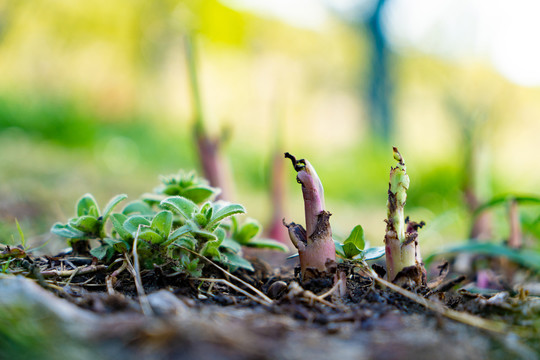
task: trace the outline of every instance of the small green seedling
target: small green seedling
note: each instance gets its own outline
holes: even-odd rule
[[[102,213],[94,197],[90,194],[85,194],[78,201],[76,207],[76,217],[70,218],[67,224],[56,223],[52,226],[51,232],[62,237],[70,239],[70,243],[74,248],[74,252],[78,248],[82,252],[86,252],[89,247],[88,241],[92,239],[101,239],[106,237],[105,226],[108,219],[115,207],[122,201],[127,198],[127,195],[118,195],[111,199]],[[79,243],[77,247],[75,243]]]
[[[30,248],[26,241],[26,238],[22,229],[17,219],[15,219],[17,229],[19,236],[18,244],[16,246],[17,241],[13,235],[11,237],[13,246],[6,246],[0,248],[0,268],[2,273],[8,273],[9,269],[12,264],[17,263],[21,260],[27,257],[29,253],[42,247],[46,245],[47,243],[42,244],[42,245],[35,248]]]
[[[357,225],[351,232],[347,239],[342,244],[334,240],[336,248],[336,254],[342,258],[355,261],[363,261],[374,260],[382,257],[385,253],[384,247],[369,247],[364,235],[364,231],[361,225]]]

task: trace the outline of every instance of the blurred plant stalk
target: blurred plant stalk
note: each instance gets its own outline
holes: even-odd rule
[[[187,61],[190,87],[192,95],[194,113],[193,117],[194,119],[193,132],[197,147],[200,164],[205,178],[209,181],[210,185],[222,189],[217,199],[230,199],[231,195],[232,187],[227,164],[221,153],[222,146],[228,137],[228,131],[222,130],[218,136],[212,137],[208,134],[204,121],[204,115],[199,85],[196,56],[196,51],[193,39],[189,34],[184,37],[185,50]]]
[[[287,232],[283,226],[283,220],[285,212],[284,209],[285,187],[284,179],[285,173],[285,168],[279,147],[273,151],[270,164],[270,191],[272,207],[272,214],[267,234],[269,238],[273,239],[287,245],[291,243]]]

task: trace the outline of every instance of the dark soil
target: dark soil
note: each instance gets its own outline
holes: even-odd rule
[[[353,265],[344,265],[347,270],[347,295],[339,298],[335,292],[320,300],[317,296],[331,290],[332,280],[310,281],[301,288],[293,266],[274,269],[261,260],[253,260],[256,272],[237,271],[235,275],[273,299],[272,304],[261,304],[261,298],[244,285],[212,266],[206,266],[203,278],[224,279],[253,295],[257,301],[221,282],[201,281],[170,272],[166,266],[140,271],[144,290],[152,309],[152,315],[142,315],[141,302],[131,272],[124,270],[111,279],[110,275],[121,267],[121,261],[105,266],[98,264],[95,258],[76,257],[65,254],[55,257],[45,256],[18,260],[22,274],[34,279],[49,292],[97,317],[95,329],[83,336],[103,354],[114,353],[116,359],[130,358],[241,359],[326,359],[330,358],[359,359],[502,359],[511,358],[536,359],[540,351],[537,319],[540,313],[540,301],[523,293],[513,294],[502,292],[492,295],[477,294],[455,288],[467,284],[462,277],[451,274],[440,280],[436,291],[428,287],[409,290],[456,310],[503,322],[509,327],[502,333],[482,329],[449,319],[439,312],[430,311],[420,304],[385,287]]]

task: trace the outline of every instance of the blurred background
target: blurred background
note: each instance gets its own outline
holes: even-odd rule
[[[397,146],[406,160],[411,181],[406,211],[415,219],[428,222],[420,235],[424,253],[469,239],[474,209],[491,198],[507,194],[539,195],[540,173],[538,158],[540,126],[540,45],[539,3],[535,1],[443,0],[294,0],[184,0],[96,0],[91,2],[62,0],[0,1],[0,242],[11,244],[17,218],[26,236],[36,244],[49,240],[53,249],[66,245],[50,235],[48,230],[55,221],[65,221],[74,214],[74,204],[81,195],[90,191],[103,206],[115,193],[127,193],[132,200],[159,185],[158,176],[194,169],[203,174],[200,159],[204,141],[219,150],[227,199],[244,204],[250,215],[269,227],[273,215],[303,223],[302,197],[291,165],[282,158],[284,150],[311,161],[324,184],[335,237],[345,237],[356,224],[362,224],[371,245],[382,245],[389,170],[393,164],[392,145]],[[503,206],[490,213],[490,237],[499,241],[509,236],[507,209]],[[521,206],[520,217],[535,220],[540,214],[538,206]]]

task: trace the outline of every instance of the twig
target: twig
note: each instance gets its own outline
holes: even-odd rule
[[[78,274],[79,270],[79,268],[75,268],[73,273],[69,278],[66,284],[66,286],[68,286],[76,275]]]
[[[55,269],[51,270],[42,271],[41,274],[44,277],[52,277],[56,276],[63,277],[71,277],[75,272],[79,275],[83,275],[104,270],[108,267],[104,265],[90,265],[85,267],[81,267],[71,270],[59,270],[61,271]]]
[[[109,295],[114,295],[115,293],[113,281],[113,279],[115,283],[119,274],[123,272],[127,267],[127,261],[124,259],[121,266],[110,275],[107,276],[106,279],[107,288]]]
[[[78,268],[76,267],[78,266],[75,266],[72,262],[67,259],[62,260],[69,265],[74,269]]]
[[[242,284],[247,287],[258,295],[262,298],[268,303],[272,304],[273,300],[268,297],[263,293],[262,292],[243,280],[235,276],[223,268],[218,265],[214,262],[206,257],[194,251],[183,246],[178,247],[182,249],[201,258],[206,261],[220,270],[225,274],[229,276]]]
[[[134,262],[135,266],[133,266],[129,260],[128,252],[124,252],[124,256],[126,260],[128,268],[134,279],[142,311],[145,316],[149,316],[153,315],[153,312],[149,302],[146,296],[140,275],[140,270],[137,250],[137,246],[140,229],[141,225],[139,225],[133,244],[133,254]]]
[[[337,290],[339,286],[343,283],[343,279],[339,279],[341,280],[336,281],[332,288],[325,293],[322,294],[317,296],[319,298],[323,299],[327,297]]]
[[[78,286],[87,286],[98,285],[102,286],[102,284],[89,284],[91,281],[95,279],[95,276],[92,276],[92,277],[88,279],[83,282],[77,283],[70,283],[71,285]],[[66,285],[67,285],[67,282],[60,281],[56,281],[57,284]]]
[[[241,293],[258,303],[265,306],[271,305],[272,304],[262,300],[244,290],[228,281],[224,279],[202,278],[192,278],[192,280],[196,280],[209,282],[213,284],[214,283],[220,283],[224,284]]]
[[[302,301],[302,299],[312,301],[317,301],[323,304],[332,308],[336,308],[335,305],[325,300],[320,296],[315,295],[314,293],[308,290],[303,289],[297,282],[292,282],[289,286],[289,291],[288,296],[299,297]]]

